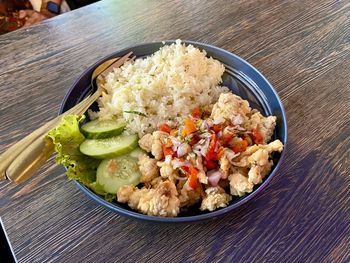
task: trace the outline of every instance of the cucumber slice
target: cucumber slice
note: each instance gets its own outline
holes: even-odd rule
[[[139,157],[140,156],[144,154],[146,154],[146,152],[140,148],[138,147],[131,152],[128,154],[132,157],[138,159]]]
[[[104,191],[112,194],[116,194],[121,186],[126,185],[133,185],[135,186],[140,183],[140,178],[141,176],[138,164],[138,159],[130,156],[130,154],[128,154],[111,159],[107,159],[102,161],[99,166],[97,170],[96,177],[96,182],[103,187]]]
[[[135,133],[135,135],[117,136],[109,138],[101,139],[87,139],[81,143],[79,148],[82,154],[89,156],[99,159],[104,159],[111,158],[128,153],[135,149],[138,145],[138,137]]]
[[[112,119],[114,120],[95,120],[88,122],[85,124],[81,126],[81,130],[85,137],[89,139],[99,139],[111,137],[121,134],[126,126],[126,122],[123,120],[118,120]]]

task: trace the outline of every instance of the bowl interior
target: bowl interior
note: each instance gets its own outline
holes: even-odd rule
[[[276,92],[272,86],[255,68],[245,61],[237,56],[222,49],[209,45],[188,41],[182,41],[187,44],[191,44],[207,52],[207,55],[212,57],[222,62],[225,66],[226,70],[223,76],[223,85],[228,87],[236,94],[249,101],[251,107],[256,109],[265,115],[273,115],[277,117],[277,123],[273,139],[280,139],[285,146],[287,142],[287,127],[286,118],[283,106]],[[263,189],[275,174],[282,160],[285,150],[280,154],[273,154],[274,164],[269,175],[266,176],[262,184],[255,186],[253,192],[242,197],[233,199],[228,207],[217,210],[213,212],[202,212],[195,206],[181,212],[179,216],[174,218],[168,218],[149,216],[138,213],[130,209],[127,205],[116,203],[109,203],[78,182],[76,182],[78,187],[91,198],[100,204],[113,211],[126,216],[150,221],[167,222],[184,222],[201,220],[218,216],[227,212],[241,205],[246,202]],[[92,72],[98,65],[107,60],[114,57],[121,56],[131,51],[138,57],[145,57],[157,51],[160,47],[164,45],[162,42],[155,42],[131,47],[114,53],[100,60],[84,72],[72,86],[66,95],[63,101],[60,110],[60,114],[71,108],[78,103],[91,92],[90,80]],[[97,111],[97,105],[95,104],[91,108]],[[175,41],[165,41],[165,43],[172,43]]]

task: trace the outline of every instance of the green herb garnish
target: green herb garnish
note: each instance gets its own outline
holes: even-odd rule
[[[142,116],[147,117],[147,115],[141,112],[137,111],[124,111],[125,113],[136,114]]]

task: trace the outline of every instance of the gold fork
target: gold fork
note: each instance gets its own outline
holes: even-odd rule
[[[51,141],[45,140],[47,132],[59,124],[62,116],[71,114],[80,116],[84,114],[89,107],[101,96],[103,89],[99,84],[97,90],[71,109],[55,118],[33,132],[12,146],[0,156],[0,180],[8,179],[17,183],[23,182],[28,179],[43,165],[53,152],[53,145]],[[127,61],[136,57],[130,58],[132,51],[122,57],[108,60],[97,67],[94,71],[91,78],[91,85],[94,86],[94,82],[97,78],[101,81],[100,77],[104,72],[111,71],[114,67],[119,67]]]

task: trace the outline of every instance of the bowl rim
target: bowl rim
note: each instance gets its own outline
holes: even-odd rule
[[[285,109],[281,100],[277,92],[269,81],[265,78],[263,74],[247,61],[236,55],[224,49],[208,44],[195,41],[181,40],[181,43],[188,45],[190,44],[198,48],[206,50],[206,48],[218,50],[228,56],[233,57],[240,62],[246,65],[260,77],[270,89],[274,95],[278,103],[278,106],[281,110],[282,123],[284,127],[283,139],[284,148],[277,163],[275,165],[273,170],[266,178],[254,191],[243,197],[238,201],[227,206],[214,211],[198,215],[179,217],[163,217],[146,215],[138,212],[125,209],[108,202],[93,192],[88,188],[79,182],[74,180],[75,185],[86,195],[100,205],[120,215],[127,217],[144,221],[166,223],[181,223],[199,221],[214,219],[236,209],[249,201],[263,191],[276,174],[285,158],[287,148],[288,136],[288,128]],[[139,47],[148,45],[171,44],[176,42],[176,40],[165,40],[163,41],[157,41],[138,44],[118,50],[103,57],[83,71],[70,87],[66,93],[63,99],[59,110],[59,114],[63,113],[64,107],[72,92],[81,79],[91,70],[92,70],[116,53],[126,53],[131,50]]]

